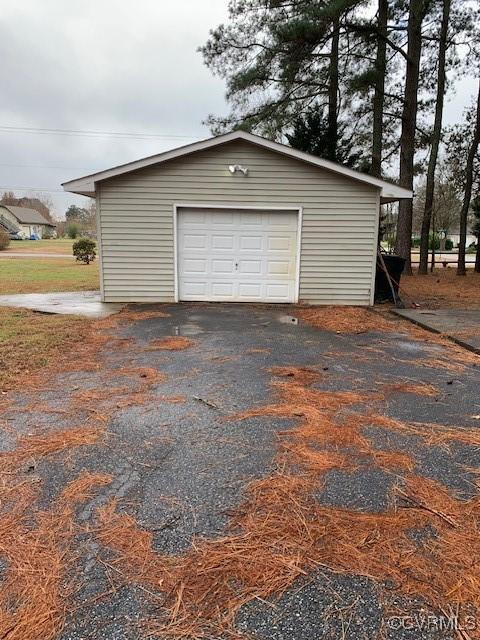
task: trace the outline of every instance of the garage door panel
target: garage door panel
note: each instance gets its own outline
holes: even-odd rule
[[[196,212],[190,212],[186,211],[182,212],[182,216],[181,223],[183,226],[190,225],[204,225],[206,221],[207,217],[206,213],[200,211]]]
[[[194,234],[196,235],[189,234],[185,234],[181,237],[183,237],[182,248],[185,249],[207,249],[207,236],[204,234]]]
[[[188,258],[183,261],[182,269],[182,273],[187,274],[202,275],[206,275],[208,271],[207,268],[208,261],[205,259],[196,259]]]
[[[293,244],[291,236],[269,236],[267,239],[267,246],[269,251],[274,252],[272,251],[291,252],[297,248]]]
[[[199,211],[199,215],[194,211],[184,212],[180,210],[178,216],[178,291],[180,300],[275,302],[285,303],[294,302],[296,294],[297,236],[298,215],[290,211],[273,212],[241,211],[226,211],[213,209]]]
[[[182,280],[182,288],[185,295],[185,299],[189,299],[193,300],[200,299],[204,299],[207,295],[207,286],[206,282],[190,281],[187,279]]]
[[[264,247],[264,240],[263,236],[259,235],[253,235],[249,236],[241,235],[239,238],[239,247],[240,251],[262,251]]]
[[[235,213],[231,212],[220,212],[216,213],[210,214],[210,218],[214,217],[214,220],[213,224],[221,226],[226,225],[233,225],[235,222]]]
[[[274,298],[283,299],[289,299],[291,296],[291,292],[290,288],[288,284],[278,283],[272,283],[266,285],[267,292],[267,297],[270,299]]]
[[[287,261],[275,261],[269,260],[267,264],[267,275],[288,275],[290,272],[290,263]]]
[[[240,213],[239,220],[241,227],[257,227],[262,226],[264,216],[260,213],[250,213],[246,212],[244,213]]]
[[[260,283],[252,282],[239,282],[238,289],[238,295],[244,298],[254,298],[262,301],[262,286]]]
[[[211,295],[214,297],[221,298],[225,299],[226,298],[234,299],[234,286],[232,282],[211,282]]]
[[[238,270],[241,275],[248,274],[257,275],[261,276],[264,270],[262,268],[262,260],[246,259],[240,259],[238,263]]]
[[[212,259],[211,264],[211,272],[213,275],[220,274],[233,274],[235,271],[235,263],[234,259]]]
[[[266,213],[264,218],[266,225],[270,228],[274,228],[278,227],[283,229],[288,228],[292,230],[296,231],[297,224],[296,215],[294,216],[288,213],[284,214],[274,213]]]

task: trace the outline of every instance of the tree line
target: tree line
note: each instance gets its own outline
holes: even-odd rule
[[[211,115],[207,120],[214,134],[240,128],[288,143],[297,148],[395,182],[412,191],[422,176],[422,206],[420,232],[420,273],[427,273],[432,217],[439,195],[439,172],[454,190],[460,203],[458,218],[460,233],[458,275],[465,275],[466,236],[469,217],[477,212],[480,199],[480,88],[479,5],[474,0],[230,0],[228,22],[211,31],[208,41],[201,49],[206,65],[217,75],[225,79],[230,112],[224,116]],[[406,273],[411,272],[411,255],[414,206],[411,200],[403,200],[398,204],[395,252],[406,259]],[[454,94],[458,78],[470,78],[475,100],[454,126],[444,126],[444,102]],[[471,229],[480,234],[480,217]],[[477,265],[480,272],[480,251],[477,247]]]

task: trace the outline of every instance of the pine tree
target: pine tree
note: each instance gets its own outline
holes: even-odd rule
[[[334,157],[338,133],[339,94],[342,90],[343,72],[348,65],[348,52],[344,46],[345,22],[360,6],[367,4],[366,0],[299,0],[290,2],[283,0],[245,0],[229,3],[230,21],[211,32],[209,40],[201,50],[208,68],[227,80],[227,97],[232,107],[231,115],[221,118],[210,116],[207,121],[215,133],[238,128],[253,130],[273,138],[281,138],[299,118],[316,108],[327,123],[327,154]]]
[[[408,39],[406,61],[405,86],[404,90],[400,144],[400,186],[413,190],[414,185],[415,143],[417,127],[418,100],[420,71],[420,64],[422,44],[422,25],[431,4],[431,0],[410,0],[407,35]],[[396,253],[405,259],[405,273],[411,273],[411,253],[413,204],[411,199],[400,200],[398,214],[396,243],[395,247]]]
[[[480,273],[480,195],[477,195],[472,201],[471,205],[471,209],[474,219],[471,227],[473,235],[476,237],[476,248],[475,271],[476,273]]]
[[[466,251],[467,219],[471,201],[475,172],[475,163],[480,143],[480,82],[479,87],[475,115],[474,126],[468,153],[465,169],[465,179],[463,203],[460,219],[460,236],[457,275],[462,276],[466,275],[465,255]]]
[[[428,251],[432,211],[434,199],[435,179],[435,175],[442,130],[443,110],[446,80],[446,62],[451,4],[451,0],[443,0],[443,6],[442,17],[439,41],[436,101],[435,114],[427,176],[425,202],[421,233],[419,273],[426,274],[428,270]]]

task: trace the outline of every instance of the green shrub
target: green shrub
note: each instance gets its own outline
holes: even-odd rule
[[[429,238],[429,248],[430,250],[435,249],[437,252],[440,248],[440,239],[438,235],[433,235],[431,234]]]
[[[0,229],[0,251],[6,249],[10,243],[10,237],[8,233],[2,229]]]
[[[72,239],[76,239],[80,234],[80,229],[79,225],[73,222],[68,224],[66,228],[66,232],[69,238]]]
[[[81,261],[87,264],[94,261],[96,256],[96,242],[89,238],[81,238],[73,244],[73,254],[76,258],[77,261]]]
[[[447,238],[445,242],[445,249],[448,251],[452,250],[454,248],[454,244],[452,240],[448,238]]]

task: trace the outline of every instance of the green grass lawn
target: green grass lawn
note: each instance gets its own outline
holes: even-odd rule
[[[74,240],[66,238],[60,238],[62,239],[32,241],[28,240],[15,241],[11,241],[9,247],[4,251],[7,253],[15,252],[42,253],[53,253],[61,255],[72,255],[72,245]]]
[[[99,286],[98,262],[89,265],[85,265],[72,259],[60,258],[0,258],[0,294],[35,293],[68,291],[97,290]]]

